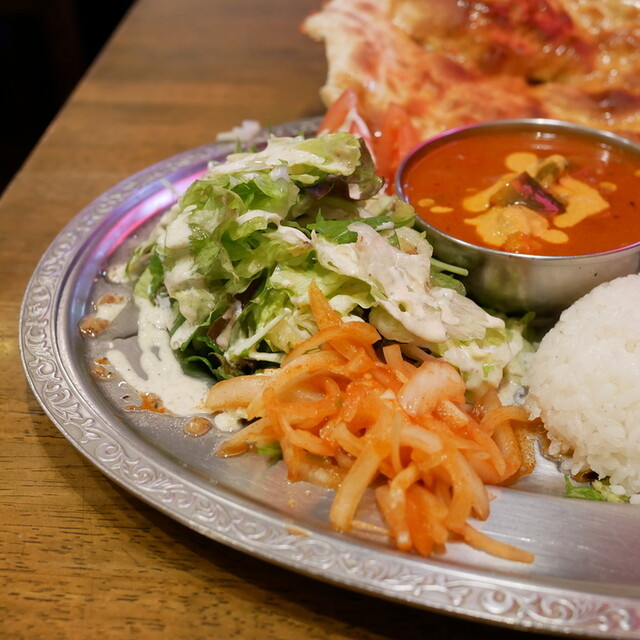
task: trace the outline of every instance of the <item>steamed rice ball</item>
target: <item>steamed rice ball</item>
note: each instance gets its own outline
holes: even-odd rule
[[[561,470],[574,475],[591,470],[602,479],[609,477],[611,486],[615,493],[633,496],[631,502],[640,502],[640,477],[640,275],[630,275],[598,286],[564,311],[558,322],[543,338],[533,358],[526,382],[528,386],[526,405],[532,418],[540,417],[548,433],[550,444],[549,455],[563,458]]]

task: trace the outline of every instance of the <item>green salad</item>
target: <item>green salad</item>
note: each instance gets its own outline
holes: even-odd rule
[[[317,330],[308,303],[308,286],[314,279],[335,310],[348,320],[371,322],[386,340],[402,343],[410,356],[411,349],[424,349],[453,363],[461,372],[470,390],[488,383],[496,387],[505,377],[505,370],[527,346],[522,336],[522,325],[492,315],[468,298],[457,276],[464,272],[435,260],[423,233],[414,228],[414,210],[395,196],[385,193],[364,143],[348,133],[339,132],[315,138],[271,136],[264,150],[231,154],[224,163],[214,165],[184,193],[126,264],[127,277],[135,282],[134,294],[168,310],[165,314],[172,347],[185,364],[204,366],[218,380],[279,365],[286,353]]]

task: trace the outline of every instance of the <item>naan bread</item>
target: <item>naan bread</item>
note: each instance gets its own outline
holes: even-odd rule
[[[495,119],[531,117],[548,117],[574,121],[640,139],[640,6],[629,0],[488,0],[477,2],[461,0],[331,0],[304,22],[302,31],[325,44],[329,74],[320,94],[328,107],[350,86],[356,90],[366,116],[374,120],[393,102],[405,108],[422,139],[456,126]]]

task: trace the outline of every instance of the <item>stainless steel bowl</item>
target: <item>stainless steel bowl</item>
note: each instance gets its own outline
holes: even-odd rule
[[[599,284],[640,270],[640,240],[620,249],[591,254],[566,256],[547,256],[513,253],[478,246],[451,236],[437,229],[418,217],[417,224],[424,229],[438,259],[468,269],[468,276],[463,280],[469,294],[482,305],[507,313],[519,313],[534,311],[540,320],[554,318],[565,308]],[[442,145],[456,139],[480,135],[485,136],[494,132],[523,131],[571,134],[591,139],[596,143],[622,149],[637,156],[640,168],[640,145],[618,135],[562,121],[545,119],[521,119],[489,122],[455,129],[429,140],[418,147],[402,162],[397,173],[396,191],[404,200],[409,201],[403,190],[403,175],[412,163]]]

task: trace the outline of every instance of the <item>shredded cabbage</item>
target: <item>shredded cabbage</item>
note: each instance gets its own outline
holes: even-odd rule
[[[172,346],[185,362],[205,365],[218,380],[279,364],[284,355],[316,331],[308,300],[309,282],[315,281],[337,313],[351,320],[369,320],[386,339],[427,349],[458,367],[470,388],[499,383],[505,368],[522,347],[522,339],[499,318],[488,313],[464,295],[464,289],[447,266],[432,259],[432,248],[421,233],[412,227],[415,215],[410,205],[380,191],[382,185],[364,144],[349,133],[340,132],[313,138],[270,138],[262,151],[233,154],[195,181],[131,257],[125,272],[135,281],[135,294],[156,303],[168,301],[172,312],[167,326]]]

